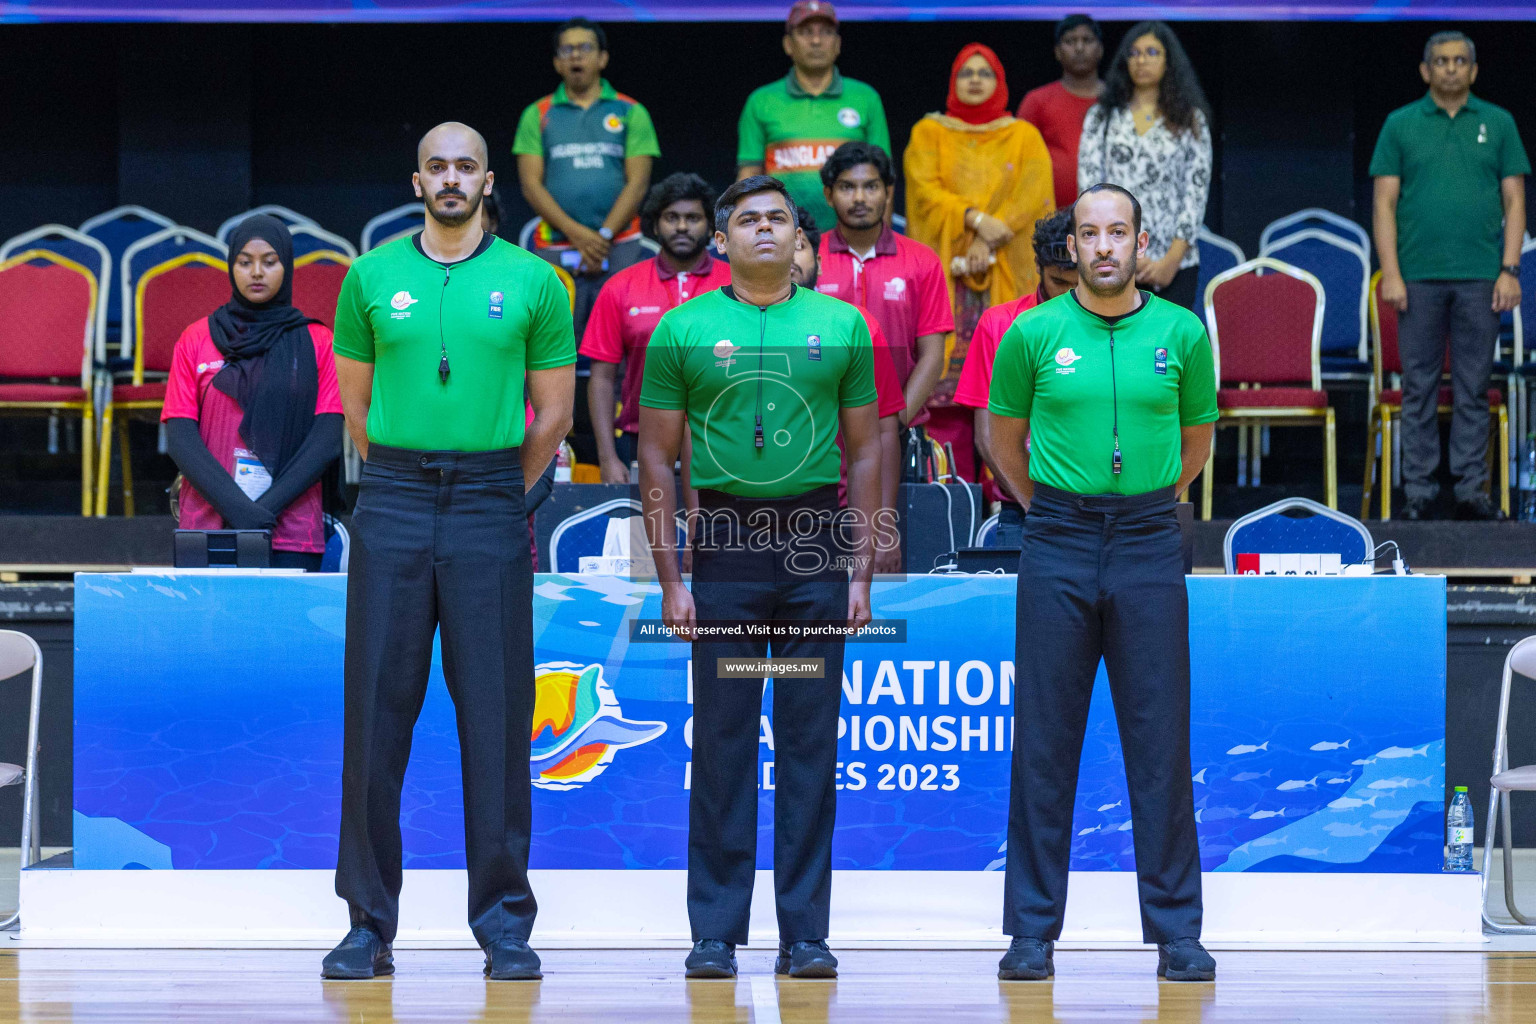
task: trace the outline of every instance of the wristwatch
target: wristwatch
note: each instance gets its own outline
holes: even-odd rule
[[[1512,275],[1518,279],[1520,275],[1521,269],[1520,264],[1514,264],[1512,265],[1505,265],[1501,267],[1501,272]]]
[[[614,236],[613,230],[605,225],[599,228],[597,232],[605,241],[612,241]]]

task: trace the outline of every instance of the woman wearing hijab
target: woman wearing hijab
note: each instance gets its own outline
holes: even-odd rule
[[[184,529],[264,529],[272,531],[272,566],[318,571],[325,544],[319,477],[341,453],[343,419],[329,329],[292,306],[292,237],[283,222],[259,214],[243,221],[230,236],[232,298],[210,315],[186,327],[176,344],[162,414],[170,453],[186,481],[179,495],[179,525]]]
[[[936,442],[952,442],[960,477],[975,480],[971,413],[953,402],[956,383],[977,321],[988,307],[1008,302],[1035,291],[1039,281],[1028,229],[1054,211],[1052,166],[1046,146],[1037,128],[1010,115],[1008,90],[1001,62],[990,48],[975,42],[964,47],[953,62],[945,113],[930,113],[914,126],[904,158],[909,236],[933,248],[948,271],[955,316],[955,333],[946,353],[945,372],[929,401],[928,433]]]

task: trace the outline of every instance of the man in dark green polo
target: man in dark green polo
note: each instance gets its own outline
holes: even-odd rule
[[[813,212],[817,225],[824,231],[835,227],[836,218],[824,195],[819,171],[831,153],[846,141],[865,141],[891,153],[889,133],[881,99],[870,85],[842,76],[836,65],[841,43],[836,12],[829,0],[795,0],[787,18],[783,46],[794,65],[784,78],[754,90],[745,104],[738,125],[738,179],[766,173],[783,181],[795,203]]]
[[[695,945],[685,965],[689,977],[734,977],[734,947],[746,942],[756,862],[759,728],[765,675],[774,676],[772,717],[775,724],[774,874],[780,945],[775,972],[798,977],[835,977],[837,962],[828,949],[832,841],[844,635],[828,631],[862,627],[870,616],[870,529],[878,502],[880,448],[870,333],[859,308],[790,283],[799,233],[784,183],[757,175],[731,185],[715,204],[715,245],[730,258],[732,285],[696,297],[663,315],[648,345],[640,403],[640,485],[668,626],[692,637],[693,716],[687,903]],[[690,483],[699,491],[691,592],[681,579],[675,547],[673,470],[686,424],[692,435]],[[726,661],[764,658],[771,647],[775,659],[818,662],[811,671],[785,674],[759,667],[733,673]],[[839,427],[847,450],[849,510],[838,512]],[[769,638],[747,627],[777,629]]]
[[[566,270],[576,280],[575,330],[579,338],[601,286],[612,274],[646,258],[637,214],[650,183],[653,160],[661,154],[649,111],[634,98],[616,91],[603,75],[610,59],[603,27],[579,16],[559,25],[554,32],[554,66],[562,81],[556,91],[527,106],[520,117],[513,146],[522,194],[542,220],[531,241],[537,253]]]
[[[447,122],[421,139],[413,184],[427,211],[423,231],[372,250],[352,263],[338,301],[333,342],[346,425],[365,461],[354,517],[346,615],[345,708],[341,826],[335,891],[349,904],[352,930],[323,961],[326,978],[367,978],[391,972],[402,872],[400,800],[414,726],[426,692],[435,636],[440,633],[443,672],[457,711],[462,759],[470,927],[486,956],[485,971],[493,979],[537,979],[541,963],[527,943],[537,907],[527,879],[530,833],[529,753],[534,701],[531,556],[526,540],[525,491],[542,473],[571,424],[575,353],[568,294],[550,264],[482,230],[481,202],[494,186],[483,137],[465,125]]]
[[[1145,942],[1159,945],[1158,974],[1171,980],[1212,980],[1216,964],[1200,944],[1202,896],[1191,778],[1188,608],[1175,499],[1207,461],[1217,412],[1212,351],[1195,314],[1135,286],[1136,269],[1148,243],[1136,197],[1117,185],[1097,184],[1076,202],[1068,244],[1078,266],[1079,285],[1021,315],[1000,341],[989,388],[990,451],[1007,487],[1026,509],[1017,591],[1015,728],[1006,855],[1004,931],[1014,939],[998,970],[1004,980],[1044,980],[1054,973],[1052,950],[1064,917],[1078,769],[1095,675],[1101,657],[1106,667],[1124,754]]]
[[[1388,115],[1369,167],[1374,180],[1374,236],[1381,267],[1380,300],[1398,308],[1398,341],[1402,367],[1402,481],[1406,503],[1401,515],[1412,520],[1433,518],[1440,450],[1437,410],[1448,342],[1454,406],[1449,451],[1458,519],[1503,519],[1505,515],[1485,494],[1489,481],[1485,458],[1489,421],[1487,392],[1500,313],[1514,309],[1520,302],[1519,263],[1526,222],[1524,177],[1531,169],[1515,123],[1509,112],[1470,93],[1478,71],[1474,43],[1461,32],[1440,32],[1426,42],[1419,74],[1430,87],[1427,96]]]

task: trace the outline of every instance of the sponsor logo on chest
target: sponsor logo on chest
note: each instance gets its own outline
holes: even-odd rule
[[[821,358],[821,340],[818,334],[809,334],[806,339],[808,360],[820,362]]]
[[[883,295],[884,301],[901,301],[905,298],[905,294],[907,289],[905,280],[900,277],[893,277],[885,282]]]
[[[638,316],[655,314],[661,312],[661,307],[657,305],[649,305],[645,306],[630,306],[627,312],[629,316],[633,317]]]
[[[489,297],[487,317],[491,319],[503,319],[504,293],[498,290],[490,292]]]
[[[1078,354],[1070,347],[1063,347],[1055,353],[1054,360],[1057,365],[1056,373],[1064,375],[1075,373],[1074,363],[1083,357]]]
[[[402,290],[395,293],[389,303],[395,311],[391,313],[391,318],[397,320],[408,319],[411,315],[410,307],[419,301],[406,290]]]
[[[1157,347],[1154,352],[1154,372],[1159,375],[1166,375],[1167,371],[1168,357],[1168,350],[1164,347]]]
[[[225,364],[223,358],[206,362],[199,363],[197,367],[197,373],[200,375],[207,372],[217,372],[221,370]]]
[[[740,349],[728,339],[723,339],[716,342],[713,347],[713,353],[716,360],[715,365],[720,368],[729,369],[734,363],[733,354]]]

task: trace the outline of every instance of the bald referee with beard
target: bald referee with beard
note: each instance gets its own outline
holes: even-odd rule
[[[1016,712],[1006,857],[1004,931],[1014,938],[998,969],[1003,980],[1044,980],[1054,974],[1053,945],[1062,932],[1080,754],[1097,666],[1105,661],[1125,761],[1144,941],[1158,944],[1158,976],[1173,980],[1213,980],[1216,963],[1200,944],[1202,896],[1190,766],[1190,691],[1187,596],[1174,502],[1207,461],[1217,412],[1212,351],[1203,327],[1193,313],[1135,286],[1137,264],[1148,244],[1137,199],[1119,185],[1099,184],[1085,191],[1076,202],[1068,243],[1080,272],[1076,288],[1018,317],[999,344],[989,396],[992,450],[1008,488],[1026,509],[1017,587]]]
[[[462,123],[434,127],[419,143],[413,186],[426,205],[423,231],[367,252],[352,264],[340,294],[334,332],[338,380],[348,429],[365,461],[354,520],[347,602],[342,810],[336,891],[349,905],[352,929],[323,962],[324,978],[356,979],[391,973],[402,873],[400,799],[413,731],[426,692],[435,635],[440,634],[444,675],[456,709],[462,760],[470,928],[485,952],[485,973],[494,980],[538,979],[541,961],[527,944],[537,907],[527,877],[531,825],[529,755],[534,699],[531,554],[526,541],[525,489],[537,481],[571,424],[576,356],[568,294],[549,263],[482,230],[481,204],[494,185],[482,136]],[[535,420],[525,427],[524,379]]]

